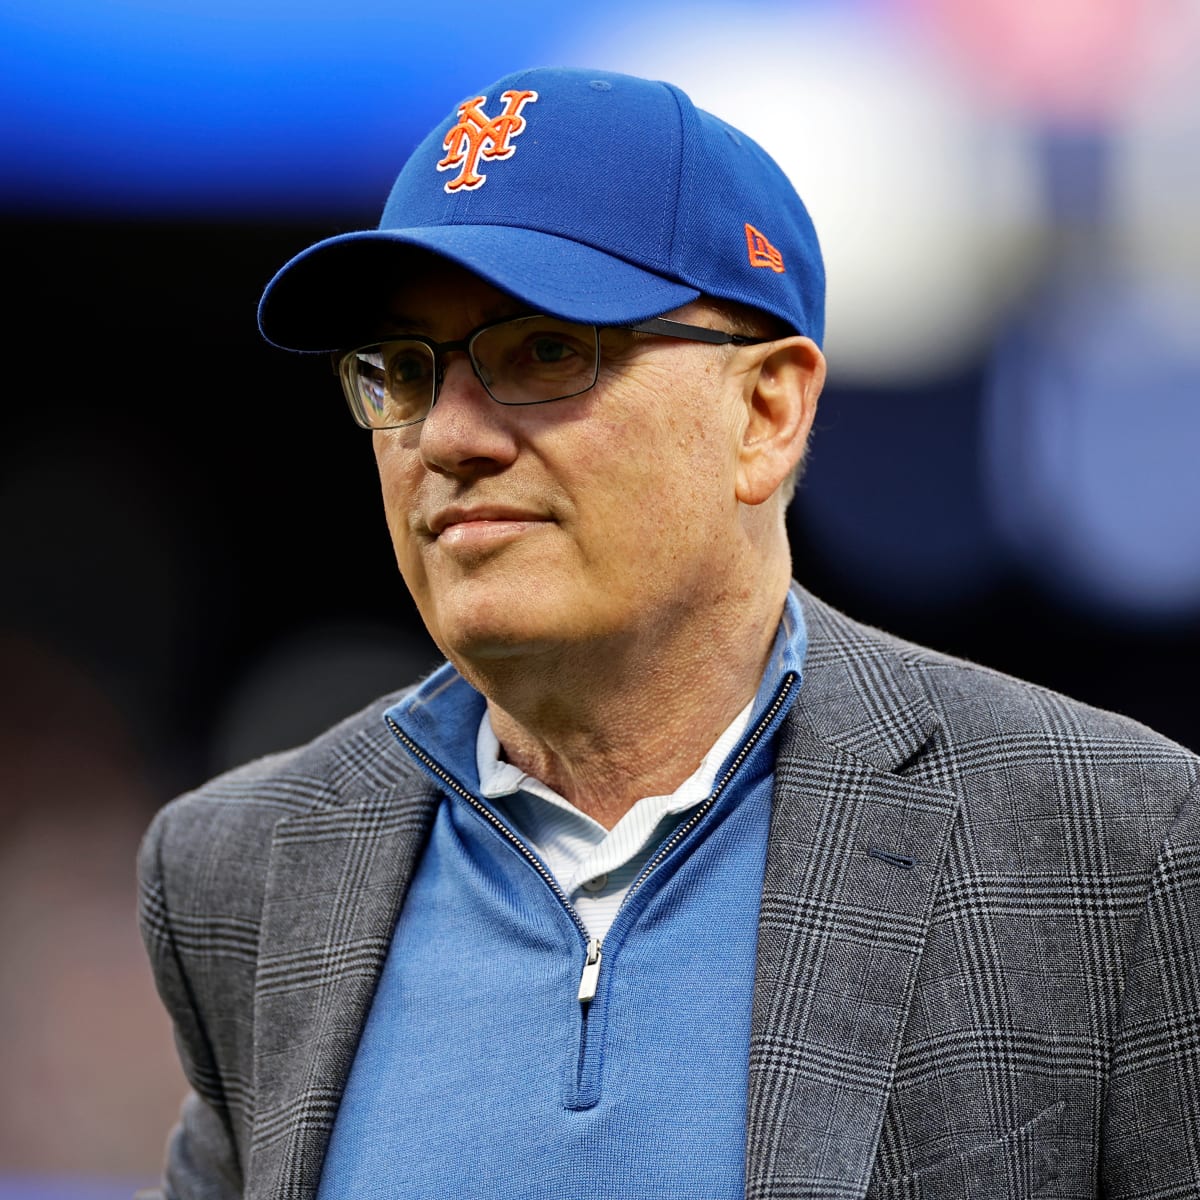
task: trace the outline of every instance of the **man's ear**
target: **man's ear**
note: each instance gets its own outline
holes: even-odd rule
[[[740,502],[756,506],[768,500],[786,480],[803,457],[825,379],[825,358],[815,343],[807,337],[795,336],[755,347],[760,356],[745,378],[746,423],[742,433],[737,472],[737,497]]]

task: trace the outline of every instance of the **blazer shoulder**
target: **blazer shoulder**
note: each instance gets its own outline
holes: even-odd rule
[[[1102,708],[1041,684],[1011,675],[995,668],[908,643],[914,669],[920,673],[932,703],[945,723],[962,738],[981,740],[1003,738],[1027,739],[1030,749],[1038,742],[1057,758],[1068,751],[1086,748],[1114,753],[1121,749],[1141,762],[1157,761],[1177,766],[1194,784],[1200,777],[1200,755],[1139,720],[1118,711]]]
[[[822,683],[817,690],[823,695],[870,696],[861,705],[877,713],[886,704],[892,712],[901,701],[926,706],[939,732],[933,744],[954,760],[956,772],[964,776],[999,771],[1041,771],[1084,763],[1115,781],[1137,779],[1140,790],[1179,800],[1200,783],[1200,755],[1132,717],[1094,705],[989,666],[919,644],[852,619],[806,593],[801,595],[811,642],[806,668],[835,676],[836,684]]]
[[[404,689],[376,699],[302,745],[266,755],[224,771],[167,801],[154,815],[143,837],[139,853],[139,870],[144,878],[155,876],[168,864],[191,858],[198,847],[222,843],[244,856],[251,847],[269,844],[276,823],[287,818],[321,810],[410,795],[427,787],[424,775],[394,739],[385,722],[384,713],[411,689]]]

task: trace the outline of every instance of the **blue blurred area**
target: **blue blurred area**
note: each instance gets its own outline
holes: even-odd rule
[[[156,1181],[152,1179],[85,1178],[74,1176],[52,1175],[0,1175],[0,1200],[130,1200],[139,1189],[145,1189],[155,1185]]]
[[[1092,264],[1081,278],[1061,282],[1031,305],[997,343],[986,396],[985,446],[987,490],[996,528],[1041,584],[1075,607],[1151,627],[1178,622],[1193,628],[1200,614],[1200,367],[1200,292],[1128,277]]]
[[[0,199],[6,208],[68,214],[112,213],[165,216],[266,213],[299,216],[376,210],[392,180],[394,165],[461,94],[509,71],[554,57],[566,19],[561,4],[536,0],[474,15],[458,6],[417,6],[366,0],[339,3],[209,0],[202,4],[151,0],[9,0],[0,13]],[[606,6],[611,19],[620,20],[621,3]]]
[[[1008,561],[991,524],[980,484],[979,375],[975,373],[906,389],[837,388],[819,410],[806,473],[790,515],[790,523],[820,555],[825,569],[845,586],[871,595],[874,603],[899,612],[942,611],[978,600],[1001,582]]]

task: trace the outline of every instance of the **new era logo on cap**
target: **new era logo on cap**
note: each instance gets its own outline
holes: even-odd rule
[[[778,273],[784,272],[785,268],[782,256],[779,250],[773,246],[763,233],[748,223],[745,223],[745,230],[750,266],[755,267],[766,267]]]

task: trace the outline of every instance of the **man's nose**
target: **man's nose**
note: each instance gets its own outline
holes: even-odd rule
[[[453,386],[456,382],[460,388],[473,385],[481,390],[487,398],[491,400],[486,384],[488,377],[486,369],[478,365],[462,343],[455,343],[451,350],[443,346],[440,352],[438,367],[439,372],[434,400],[434,407],[441,400],[443,392],[448,385]]]
[[[465,351],[453,351],[445,354],[438,391],[431,409],[421,426],[419,444],[423,460],[431,470],[452,474],[499,470],[513,460],[516,453],[516,440],[512,432],[510,410],[492,398],[476,373]]]

